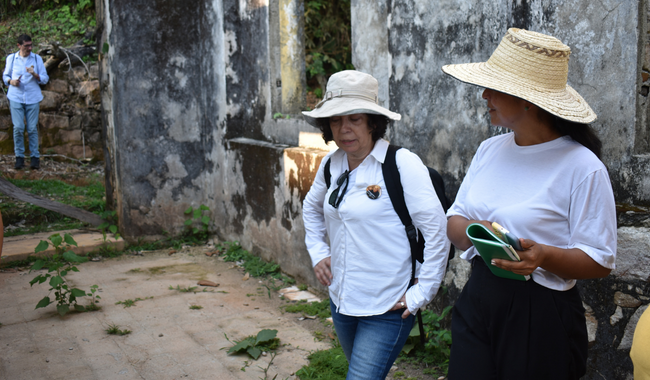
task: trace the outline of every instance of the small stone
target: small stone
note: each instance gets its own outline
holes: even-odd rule
[[[245,306],[249,306],[249,304],[247,303],[242,304]]]
[[[641,305],[641,301],[628,294],[623,293],[619,291],[615,293],[614,298],[614,303],[620,307],[633,308],[637,307]]]
[[[69,350],[73,350],[72,346],[71,348],[70,346]]]
[[[197,284],[197,285],[204,286],[218,287],[220,284],[207,280],[200,280]]]
[[[266,352],[262,352],[262,356],[266,356],[269,354]]]
[[[165,336],[161,333],[160,335],[159,333],[159,337],[162,337]]]
[[[49,359],[46,358],[45,360],[48,364],[49,363]]]

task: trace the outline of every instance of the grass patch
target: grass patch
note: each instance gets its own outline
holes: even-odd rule
[[[294,284],[295,280],[281,273],[279,265],[273,262],[266,262],[261,258],[250,253],[247,250],[243,249],[239,243],[235,241],[236,242],[228,242],[220,244],[218,248],[219,250],[224,251],[224,261],[231,262],[236,262],[242,266],[252,277],[268,277],[282,281],[285,284]]]
[[[119,305],[124,305],[124,308],[134,306],[137,301],[140,301],[153,298],[153,296],[149,296],[151,297],[146,297],[143,299],[141,298],[137,298],[133,300],[131,299],[127,299],[123,301],[119,301],[114,304]]]
[[[105,328],[106,333],[110,335],[117,335],[121,336],[126,335],[131,333],[131,331],[126,329],[122,330],[120,329],[118,325],[114,324],[110,324],[106,330]]]
[[[346,377],[348,369],[348,363],[341,347],[339,346],[326,350],[316,351],[308,356],[310,364],[301,368],[296,374],[301,380],[344,380]]]
[[[286,312],[293,313],[301,313],[304,315],[314,316],[318,316],[322,320],[331,317],[330,300],[326,299],[320,302],[316,301],[308,303],[304,300],[299,301],[294,304],[289,304],[281,306]]]
[[[199,310],[203,308],[202,306],[198,305],[192,305],[188,308],[191,310]]]

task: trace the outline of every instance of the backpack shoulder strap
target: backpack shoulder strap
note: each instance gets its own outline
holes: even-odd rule
[[[330,170],[331,158],[328,158],[328,159],[324,167],[324,172],[325,180],[327,187],[328,190],[331,184],[331,175]]]

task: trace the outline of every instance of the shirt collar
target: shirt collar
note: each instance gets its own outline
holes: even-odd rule
[[[388,149],[389,143],[388,141],[382,138],[375,142],[375,145],[373,149],[369,155],[374,157],[376,160],[382,164],[384,163],[385,157]]]

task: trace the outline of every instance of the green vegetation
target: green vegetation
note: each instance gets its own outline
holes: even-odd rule
[[[279,265],[273,262],[266,262],[261,258],[251,254],[246,250],[242,248],[238,241],[233,242],[226,242],[219,245],[218,249],[225,252],[223,255],[224,261],[231,262],[241,262],[244,269],[253,277],[269,277],[280,280],[286,284],[291,284],[295,283],[295,280],[282,274]]]
[[[209,207],[202,205],[195,209],[191,206],[185,210],[184,214],[190,216],[184,223],[187,229],[186,236],[189,239],[194,242],[201,242],[208,239],[208,231],[210,220],[209,216],[204,214],[209,211]]]
[[[235,345],[228,350],[228,354],[243,352],[245,352],[253,359],[257,360],[262,353],[263,352],[267,352],[276,349],[279,345],[279,339],[276,338],[277,330],[263,329],[255,336],[249,336],[240,341],[235,341],[234,343],[224,334],[228,341]]]
[[[140,301],[153,298],[153,296],[149,296],[151,297],[145,297],[144,299],[140,298],[139,297],[134,300],[130,299],[127,299],[123,301],[119,301],[114,304],[116,305],[120,305],[120,304],[124,305],[124,308],[134,306],[137,301]]]
[[[191,305],[189,308],[189,309],[194,310],[199,310],[203,308],[202,306],[198,305]]]
[[[68,47],[83,39],[88,31],[92,31],[96,28],[94,0],[0,0],[0,59],[3,63],[8,54],[17,51],[16,38],[23,33],[30,35],[34,42],[33,52],[39,52],[39,45],[57,41],[62,47]],[[91,46],[95,41],[83,41]],[[96,55],[90,59],[96,59]]]
[[[49,279],[50,294],[39,301],[35,308],[42,308],[47,306],[55,301],[57,304],[57,312],[62,316],[73,310],[80,311],[86,311],[85,307],[78,304],[78,297],[94,296],[94,291],[88,294],[83,290],[76,288],[70,288],[65,277],[70,271],[79,272],[75,264],[84,262],[89,259],[79,256],[72,252],[71,247],[77,245],[72,236],[66,233],[62,238],[60,234],[53,234],[48,238],[49,242],[42,240],[35,249],[35,253],[39,253],[48,249],[50,245],[55,249],[55,253],[50,257],[45,257],[37,260],[30,268],[30,272],[43,269],[47,269],[47,273],[40,274],[30,281],[31,287],[36,283],[41,284]],[[50,295],[54,290],[54,301],[50,299]]]
[[[120,329],[118,325],[114,324],[110,324],[107,329],[104,330],[110,335],[119,335],[121,336],[126,335],[131,333],[131,331],[126,329],[122,330]]]
[[[306,0],[305,5],[305,54],[308,86],[312,89],[317,98],[323,97],[322,91],[330,75],[336,72],[354,68],[351,62],[351,31],[350,0]]]
[[[105,209],[105,189],[98,175],[93,175],[88,180],[78,181],[76,185],[59,180],[37,180],[9,179],[9,181],[18,187],[33,194],[99,214]],[[21,202],[0,193],[0,199],[2,203],[2,214],[4,225],[24,225],[25,228],[9,229],[5,232],[5,236],[14,236],[47,231],[77,228],[88,225],[77,220],[69,218],[63,215],[25,202]]]
[[[348,363],[341,347],[339,346],[326,350],[316,351],[308,356],[310,363],[308,366],[304,366],[295,374],[302,380],[345,380],[348,369]]]
[[[193,293],[197,293],[196,289],[199,287],[195,286],[191,287],[187,287],[181,288],[178,284],[175,289],[174,287],[170,285],[169,288],[169,290],[176,290],[182,293],[187,293],[191,292]],[[206,289],[208,288],[203,288],[200,292],[214,292],[211,290]]]
[[[417,363],[429,365],[433,369],[438,369],[444,376],[447,373],[449,362],[451,343],[451,331],[442,328],[442,321],[447,317],[453,306],[447,306],[440,315],[437,314],[430,310],[424,310],[422,313],[425,336],[426,336],[424,350],[418,348],[414,349],[419,344],[420,336],[417,324],[413,329],[398,361],[402,361],[410,363]]]
[[[330,302],[329,298],[319,302],[316,301],[309,303],[303,300],[298,302],[294,304],[283,305],[282,307],[286,312],[293,313],[302,313],[303,315],[314,316],[318,316],[321,320],[325,320],[326,318],[331,317]]]

